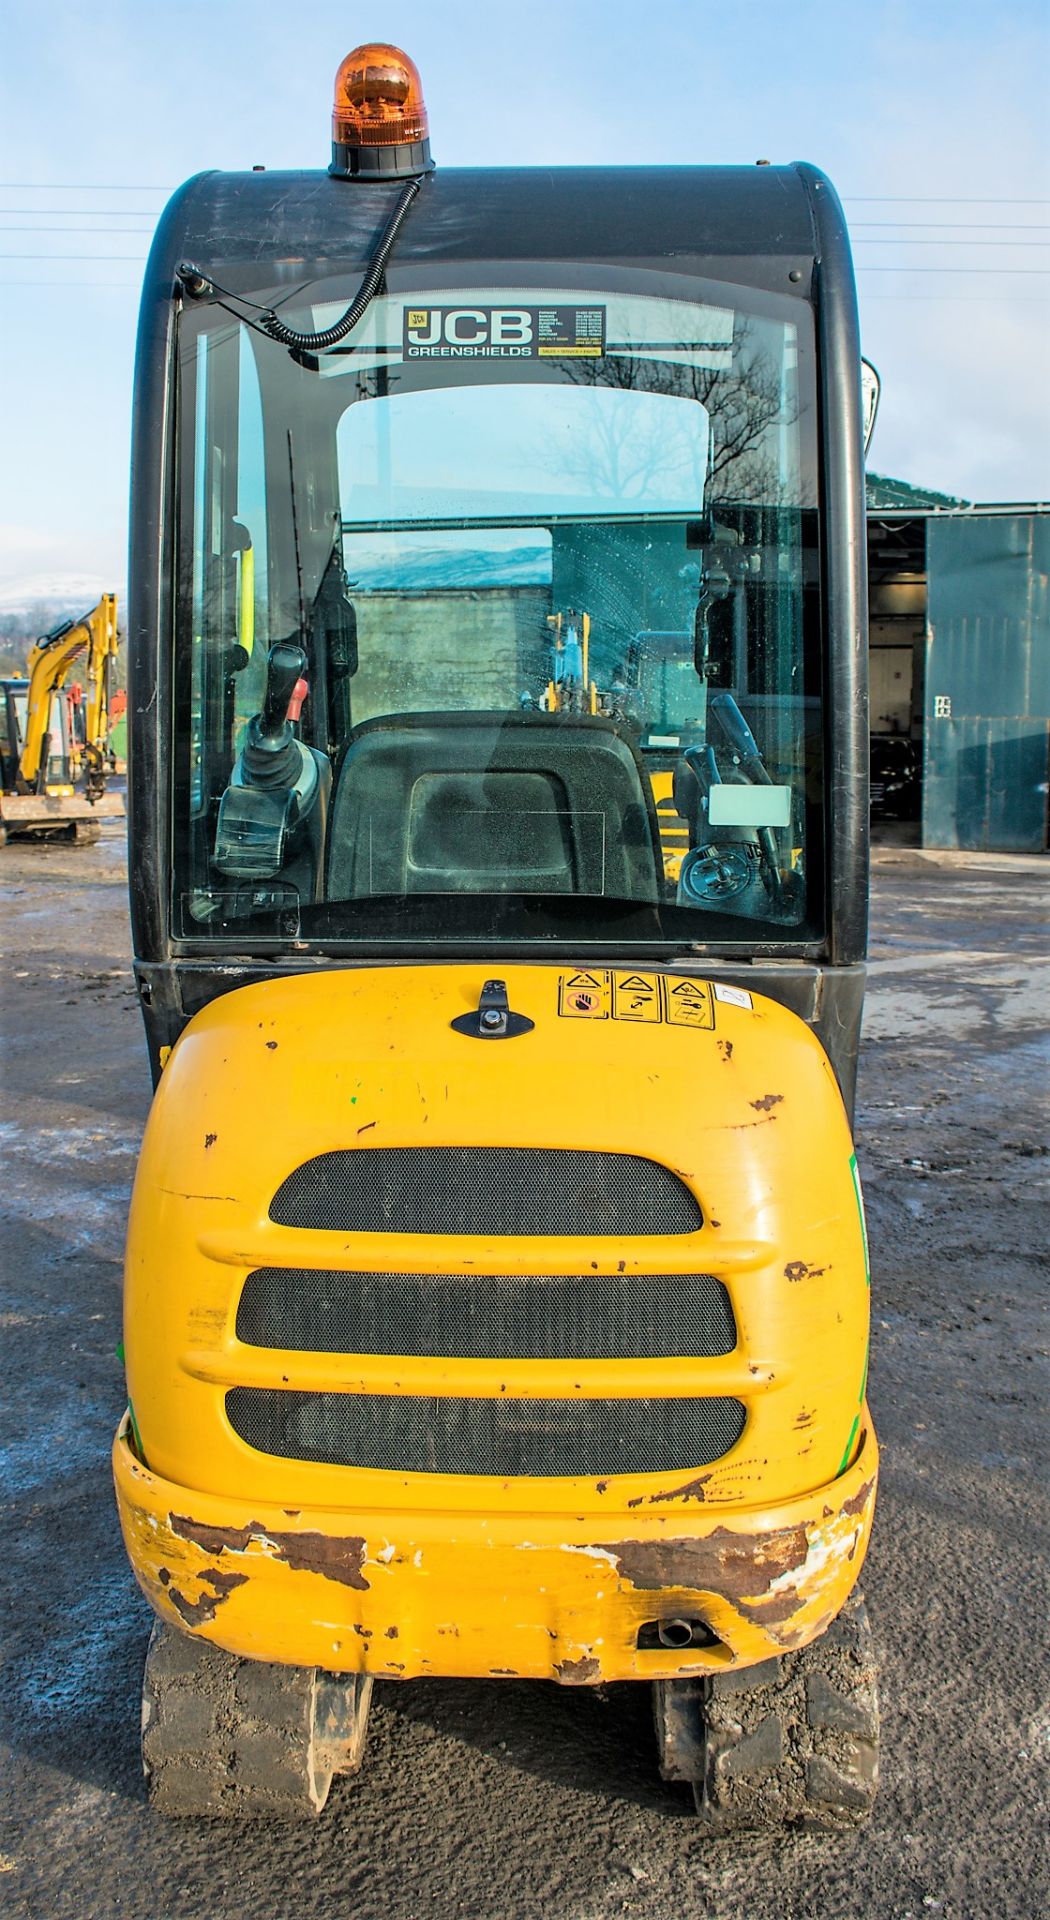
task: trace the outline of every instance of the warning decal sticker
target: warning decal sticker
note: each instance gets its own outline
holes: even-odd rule
[[[666,1015],[669,1024],[712,1029],[715,1023],[713,1001],[710,987],[706,983],[665,977],[663,982],[665,995]]]
[[[644,1023],[658,1023],[663,1019],[659,975],[630,974],[626,976],[614,975],[612,983],[612,1013],[614,1019]]]
[[[404,309],[403,350],[406,359],[460,358],[513,359],[531,358],[600,357],[606,352],[606,306],[411,306]]]
[[[579,970],[559,975],[558,1013],[562,1017],[621,1021],[636,1024],[666,1024],[712,1030],[715,1024],[714,1001],[709,983],[650,973],[611,973],[605,970]]]
[[[559,976],[559,1016],[597,1019],[607,1019],[609,1012],[609,975],[603,972],[579,971]]]

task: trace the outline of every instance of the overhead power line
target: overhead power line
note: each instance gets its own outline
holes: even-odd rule
[[[130,255],[119,255],[92,253],[8,253],[0,252],[0,259],[31,260],[44,262],[51,261],[79,261],[96,265],[103,265],[109,262],[134,262],[144,264],[146,256],[142,253]]]
[[[858,238],[854,244],[868,246],[906,246],[911,247],[954,246],[999,247],[1021,249],[1038,249],[1050,246],[1050,239],[1041,242],[1004,240],[994,238],[977,240],[928,238],[924,239],[898,239],[891,234],[885,238],[867,237]],[[83,224],[56,226],[12,224],[0,226],[0,232],[47,235],[52,234],[111,234],[123,237],[131,237],[137,233],[152,233],[155,229],[152,225],[135,228]],[[17,210],[0,209],[0,214]]]
[[[17,217],[19,224],[0,231],[54,233],[69,232],[129,234],[155,231],[155,215],[148,209],[129,210],[86,208],[59,208],[46,210],[42,216],[48,223],[61,217],[73,217],[79,224],[67,227],[41,223],[41,208],[0,207],[0,217]],[[1042,232],[1050,235],[1050,223],[938,222],[852,221],[849,226],[854,234],[874,229],[885,230],[890,237],[885,240],[867,238],[857,243],[870,245],[891,244],[894,234],[917,229],[937,229],[940,233],[949,228],[962,234],[1017,232],[1025,233]],[[88,226],[82,222],[107,220],[112,218],[146,220],[149,224],[139,228],[124,226]],[[899,245],[971,245],[967,240],[918,239],[900,239]],[[1050,245],[1050,242],[1004,241],[994,238],[971,242],[977,245],[1027,246]]]
[[[0,207],[0,215],[41,216],[48,219],[66,215],[80,217],[104,218],[108,217],[129,218],[146,218],[156,221],[157,215],[155,209],[128,209],[85,207]]]
[[[927,301],[971,307],[996,302],[996,295],[976,293],[969,295],[925,291],[921,292],[893,293],[864,292],[864,304],[881,301],[898,303]],[[1010,309],[1023,304],[1032,304],[1050,310],[1050,295],[1039,296],[1011,295]]]
[[[148,224],[139,227],[83,224],[106,217],[96,210],[87,208],[76,225],[51,225],[29,220],[29,215],[16,208],[0,208],[0,216],[19,216],[18,223],[0,227],[0,231],[47,235],[51,233],[109,233],[124,236],[155,231],[155,222],[141,211],[134,217],[147,219]],[[1041,242],[1027,240],[1021,241],[981,238],[944,239],[937,237],[896,239],[896,235],[901,229],[893,223],[853,222],[850,230],[859,237],[862,229],[876,227],[889,229],[885,239],[866,233],[855,241],[857,245],[944,246],[978,246],[1031,247],[1050,246],[1050,238]],[[972,223],[930,223],[935,225],[956,224],[964,233],[985,232],[988,226],[993,226],[995,235],[1004,232],[1043,232],[1050,236],[1050,225],[1003,226],[994,222],[979,228]],[[59,214],[76,216],[77,209],[61,209],[46,218],[58,218]],[[906,223],[913,227],[924,223]]]
[[[985,274],[997,276],[1050,276],[1050,268],[1042,269],[1000,267],[987,268],[977,267],[928,267],[911,265],[901,266],[860,264],[856,269],[858,273],[881,273],[971,275]]]
[[[910,264],[904,265],[868,265],[861,263],[856,270],[861,273],[943,274],[971,276],[985,274],[998,276],[1050,276],[1050,268],[1039,269],[1004,267],[930,267]],[[34,253],[0,252],[0,260],[30,260],[42,262],[81,262],[97,266],[113,262],[145,264],[145,253],[125,255],[90,253]]]
[[[53,191],[148,192],[168,195],[173,189],[146,184],[63,182],[0,182],[0,191]]]
[[[857,195],[844,192],[841,197],[849,204],[966,205],[1029,205],[1050,206],[1050,196],[1042,197],[935,195]],[[170,184],[161,186],[150,183],[88,183],[80,181],[68,182],[0,182],[0,191],[70,191],[171,193],[174,189]]]
[[[1007,223],[989,220],[988,221],[850,221],[851,229],[879,227],[889,227],[896,231],[918,227],[943,229],[950,228],[968,231],[985,230],[992,226],[998,231],[1050,231],[1050,223]]]
[[[999,205],[1009,206],[1022,205],[1050,206],[1050,198],[977,197],[955,196],[887,196],[870,195],[864,196],[842,195],[846,204],[874,204]]]
[[[900,239],[888,236],[885,240],[860,237],[854,243],[859,246],[880,247],[960,247],[970,246],[982,249],[998,247],[1020,250],[1045,250],[1050,244],[1050,240],[1041,242],[1025,241],[1021,242],[993,239],[988,240]]]
[[[83,234],[114,234],[123,237],[133,237],[138,233],[152,233],[153,227],[130,228],[117,228],[106,226],[75,225],[69,226],[47,226],[47,227],[4,224],[0,226],[0,232],[47,235],[64,233]]]

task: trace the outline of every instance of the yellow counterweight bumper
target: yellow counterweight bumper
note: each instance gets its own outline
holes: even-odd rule
[[[154,1475],[137,1458],[127,1417],[114,1438],[113,1464],[123,1537],[138,1582],[160,1618],[245,1658],[380,1676],[515,1676],[577,1684],[673,1678],[751,1665],[814,1640],[839,1612],[857,1579],[866,1549],[875,1497],[878,1446],[865,1407],[856,1454],[844,1473],[822,1488],[771,1508],[703,1507],[703,1487],[680,1489],[670,1511],[664,1499],[580,1516],[546,1513],[455,1511],[452,1479],[447,1510],[304,1510],[183,1489]],[[713,1643],[672,1649],[653,1643],[653,1626],[683,1619],[703,1620]]]

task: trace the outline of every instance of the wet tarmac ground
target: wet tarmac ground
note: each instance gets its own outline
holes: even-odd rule
[[[1,853],[3,1061],[0,1220],[0,1913],[22,1920],[349,1916],[362,1920],[610,1920],[611,1916],[777,1920],[1013,1920],[1050,1912],[1047,1842],[1047,1251],[1048,861],[936,861],[894,850],[876,864],[871,978],[858,1109],[858,1144],[873,1252],[872,1406],[884,1453],[879,1505],[865,1579],[883,1671],[883,1779],[872,1829],[844,1841],[811,1836],[712,1843],[697,1833],[687,1792],[658,1780],[644,1688],[564,1689],[524,1682],[378,1685],[364,1774],[336,1784],[321,1822],[302,1827],[163,1822],[145,1807],[137,1746],[141,1664],[150,1617],[124,1561],[109,1480],[108,1446],[124,1401],[119,1363],[120,1265],[127,1201],[150,1090],[128,955],[123,832],[110,826],[95,849],[12,844]]]

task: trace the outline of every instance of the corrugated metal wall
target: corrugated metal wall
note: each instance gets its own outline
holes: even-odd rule
[[[923,845],[973,850],[1040,851],[1047,847],[1050,762],[1050,514],[978,514],[934,516],[927,521],[928,615],[925,698],[923,814]]]

